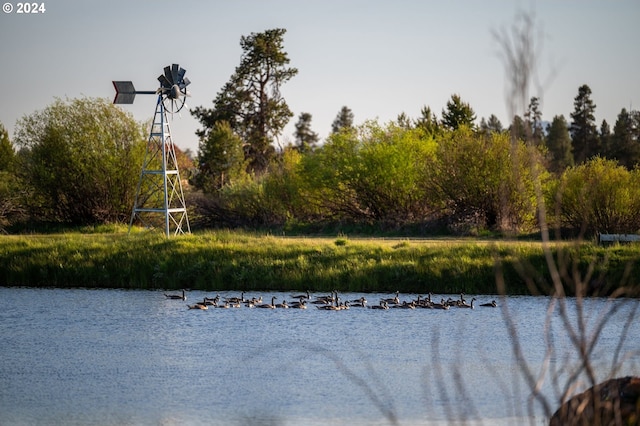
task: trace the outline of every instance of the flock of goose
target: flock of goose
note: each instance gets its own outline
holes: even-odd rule
[[[263,302],[262,297],[257,298],[245,299],[245,292],[241,293],[240,297],[230,297],[221,299],[219,295],[213,298],[204,297],[202,302],[198,302],[192,305],[186,305],[190,309],[206,310],[210,308],[239,308],[243,306],[251,308],[278,309],[307,309],[311,304],[320,310],[347,310],[351,308],[364,308],[385,310],[394,308],[403,309],[415,309],[419,308],[447,310],[451,308],[461,308],[474,309],[475,296],[467,303],[462,292],[459,299],[443,298],[438,302],[432,300],[432,292],[425,298],[419,295],[414,299],[400,301],[399,292],[395,292],[395,297],[380,299],[378,304],[369,305],[365,297],[348,301],[342,301],[337,291],[333,291],[330,295],[312,296],[309,291],[303,294],[290,295],[292,301],[288,302],[284,300],[280,303],[275,303],[277,297],[273,296],[270,303]],[[186,301],[186,295],[184,289],[181,294],[164,294],[167,299],[181,300]],[[480,304],[481,307],[497,307],[497,303],[493,299],[491,302]]]

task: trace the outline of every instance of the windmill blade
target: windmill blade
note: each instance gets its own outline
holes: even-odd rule
[[[182,81],[180,85],[182,87],[180,88],[185,88],[187,86],[191,83],[189,79],[185,77]]]
[[[171,88],[172,84],[171,83],[166,77],[165,75],[161,75],[157,78],[160,83],[163,89],[167,89]]]
[[[172,78],[172,82],[173,84],[177,84],[180,82],[179,77],[179,65],[177,64],[172,64],[171,68]]]
[[[184,68],[180,67],[178,74],[178,83],[180,83],[184,80],[184,76],[186,72],[186,70]]]
[[[171,68],[170,66],[166,66],[164,69],[164,74],[166,78],[169,82],[169,87],[174,84],[173,80],[173,76],[171,72]]]

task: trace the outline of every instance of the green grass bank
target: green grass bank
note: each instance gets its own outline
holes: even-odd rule
[[[302,290],[323,291],[391,292],[451,294],[463,291],[469,294],[496,294],[496,270],[503,273],[507,294],[548,293],[551,279],[541,242],[467,239],[435,239],[431,240],[279,237],[231,231],[211,231],[167,239],[158,233],[143,232],[128,234],[124,232],[90,234],[77,232],[52,234],[0,236],[0,284],[6,286],[36,286],[147,289],[176,289],[270,291]],[[640,267],[640,245],[614,245],[605,247],[586,242],[557,242],[550,247],[554,259],[567,276],[584,275],[592,268],[590,284],[602,294],[623,285],[637,290]]]

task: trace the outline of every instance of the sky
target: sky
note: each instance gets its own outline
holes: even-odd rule
[[[533,18],[537,60],[528,96],[538,96],[544,121],[562,113],[569,122],[575,96],[583,83],[591,87],[597,125],[606,119],[612,128],[622,108],[640,110],[640,0],[383,0],[212,0],[208,1],[124,0],[45,0],[43,14],[17,14],[18,2],[10,0],[13,11],[6,14],[7,1],[0,16],[0,55],[3,70],[0,74],[0,120],[13,138],[16,121],[50,105],[56,98],[99,97],[114,99],[113,80],[131,80],[138,90],[157,90],[157,78],[165,66],[175,62],[187,70],[186,75],[191,81],[188,107],[209,106],[241,61],[240,37],[275,28],[285,28],[284,49],[298,74],[280,89],[294,115],[280,137],[281,145],[294,142],[294,124],[303,111],[312,114],[311,128],[323,139],[329,134],[333,120],[344,105],[353,111],[356,125],[372,119],[385,125],[402,113],[416,119],[426,105],[439,117],[453,94],[457,94],[475,110],[478,119],[495,114],[506,128],[514,111],[507,106],[505,89],[507,78],[496,34],[510,35],[518,16],[524,13]],[[172,139],[180,148],[197,152],[199,123],[188,112],[171,117]],[[120,106],[140,121],[152,119],[155,109],[155,96],[138,95],[134,104]]]

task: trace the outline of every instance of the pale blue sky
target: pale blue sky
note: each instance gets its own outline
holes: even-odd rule
[[[410,118],[418,117],[423,106],[428,105],[438,116],[454,92],[471,105],[479,119],[495,113],[506,127],[510,121],[505,100],[505,77],[499,51],[491,32],[509,28],[519,11],[533,12],[538,33],[535,39],[541,50],[537,68],[542,90],[532,87],[531,95],[541,97],[543,120],[563,113],[568,121],[580,84],[590,85],[598,124],[605,118],[612,127],[621,108],[640,109],[640,1],[636,0],[486,0],[416,1],[402,0],[214,0],[205,2],[152,0],[45,0],[46,13],[37,15],[0,14],[0,56],[4,68],[0,76],[0,120],[12,133],[17,119],[49,105],[57,97],[114,97],[111,80],[132,80],[138,90],[156,90],[163,67],[175,62],[187,69],[192,97],[188,99],[188,106],[208,106],[240,62],[240,36],[273,28],[287,28],[284,47],[299,74],[281,89],[294,115],[281,138],[282,142],[293,141],[293,125],[302,111],[312,113],[312,129],[325,138],[338,111],[344,104],[353,110],[357,124],[372,118],[386,124],[404,111]],[[197,151],[197,122],[187,112],[172,120],[173,140],[181,147]],[[138,96],[134,105],[122,106],[140,120],[149,119],[154,113],[155,97]]]

